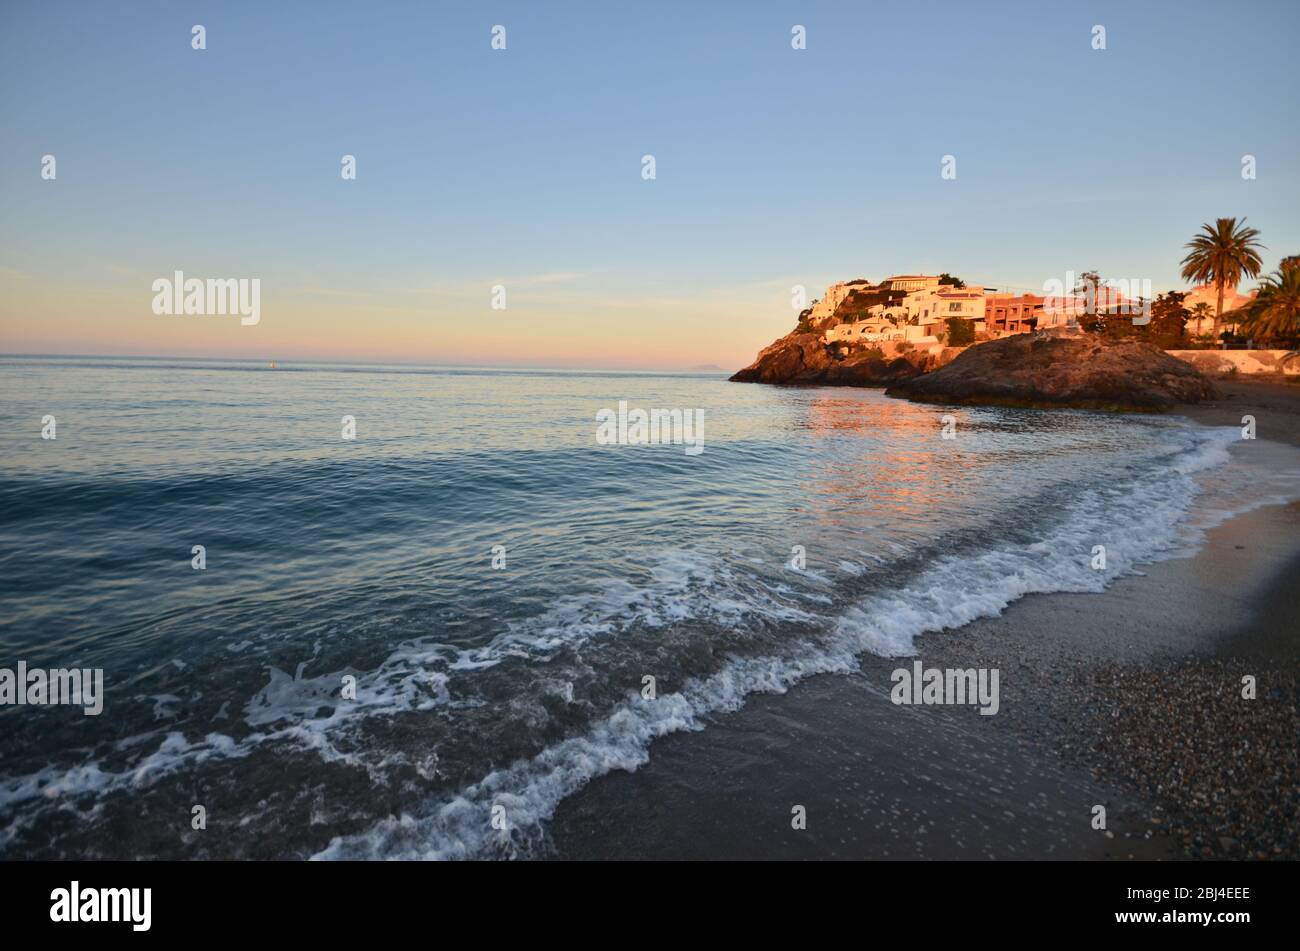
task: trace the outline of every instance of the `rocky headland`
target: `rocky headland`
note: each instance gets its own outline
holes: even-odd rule
[[[1212,384],[1198,369],[1148,343],[1127,339],[1112,339],[1093,334],[1063,335],[1048,333],[1032,333],[1009,336],[970,347],[946,365],[930,373],[891,386],[885,394],[922,402],[1040,407],[1067,407],[1126,411],[1159,411],[1215,397]]]
[[[763,349],[752,364],[734,374],[730,381],[799,385],[830,385],[876,387],[889,386],[921,375],[937,368],[961,351],[954,348],[933,353],[925,350],[910,351],[888,359],[879,349],[857,349],[845,356],[840,356],[827,346],[821,333],[796,330]]]

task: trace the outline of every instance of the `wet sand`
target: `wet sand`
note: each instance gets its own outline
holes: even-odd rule
[[[1216,380],[1214,384],[1218,394],[1217,399],[1194,405],[1182,404],[1174,411],[1206,425],[1219,426],[1242,426],[1242,417],[1249,414],[1256,417],[1256,438],[1273,440],[1300,447],[1300,382],[1284,382],[1276,378],[1261,380]]]
[[[919,638],[918,652],[927,667],[998,667],[1002,708],[993,716],[980,716],[974,707],[899,706],[889,702],[890,672],[912,660],[866,657],[855,675],[814,677],[782,695],[755,696],[735,714],[716,717],[703,733],[671,735],[654,744],[649,763],[636,772],[607,774],[562,804],[549,829],[558,858],[873,859],[1145,859],[1297,857],[1297,657],[1294,593],[1300,580],[1300,505],[1259,509],[1217,527],[1196,557],[1156,563],[1139,576],[1117,580],[1105,593],[1030,595],[996,618]],[[1242,675],[1257,677],[1258,700],[1240,699]],[[1095,805],[1106,807],[1106,831],[1091,827]],[[792,808],[806,808],[806,829],[792,829]],[[1259,407],[1274,398],[1251,387]]]

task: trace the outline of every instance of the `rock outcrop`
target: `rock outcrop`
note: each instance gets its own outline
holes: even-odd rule
[[[752,364],[734,374],[730,379],[735,382],[752,382],[801,385],[886,386],[915,377],[939,366],[948,354],[935,355],[925,352],[910,352],[890,360],[883,358],[878,350],[859,350],[844,357],[837,356],[827,347],[820,333],[800,333],[796,331],[774,342],[760,352]]]
[[[1149,344],[1130,340],[1115,340],[1096,335],[1063,336],[1044,332],[1015,335],[972,346],[943,368],[889,387],[885,395],[925,402],[982,405],[1061,407],[1140,411],[1164,410],[1178,403],[1194,403],[1214,396],[1212,383],[1194,367]]]

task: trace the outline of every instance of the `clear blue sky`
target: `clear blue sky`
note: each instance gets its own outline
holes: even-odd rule
[[[1175,287],[1182,245],[1204,220],[1245,215],[1267,243],[1266,267],[1300,248],[1299,2],[901,3],[12,3],[0,9],[0,294],[0,349],[95,350],[76,320],[120,320],[126,350],[185,350],[173,337],[149,341],[148,280],[179,267],[203,276],[262,276],[265,343],[282,355],[389,356],[527,361],[534,338],[491,330],[494,321],[558,322],[593,344],[574,363],[663,364],[670,339],[681,361],[737,364],[793,323],[788,287],[804,282],[814,297],[832,280],[946,270],[974,280],[1026,288],[1083,268]],[[487,287],[500,280],[516,290],[508,316],[486,310]],[[230,334],[188,347],[246,353],[250,335]],[[307,314],[329,314],[328,342],[312,349]],[[58,183],[39,180],[43,153],[58,156]],[[340,156],[357,155],[358,180],[340,181]],[[657,181],[640,180],[642,154],[657,156]],[[506,25],[508,50],[491,51],[489,29]],[[1258,180],[1241,180],[1241,155],[1257,156]],[[807,26],[808,49],[790,49],[791,25]],[[207,27],[207,50],[189,48],[193,23]],[[957,181],[940,180],[942,155],[956,156]],[[1092,25],[1106,26],[1107,50],[1090,48]]]

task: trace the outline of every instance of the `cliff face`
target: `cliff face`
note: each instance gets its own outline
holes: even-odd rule
[[[902,382],[886,390],[886,395],[927,402],[979,405],[1049,406],[1146,411],[1166,409],[1179,402],[1194,403],[1214,396],[1212,383],[1195,368],[1149,344],[1128,340],[1113,340],[1090,334],[1070,337],[1041,333],[1016,335],[970,347],[950,363],[932,373]]]
[[[754,362],[731,377],[731,381],[807,385],[886,386],[915,377],[942,364],[947,353],[937,356],[922,352],[911,352],[890,360],[883,359],[876,353],[860,351],[843,358],[832,355],[819,333],[800,333],[796,331],[774,342],[760,352]]]

